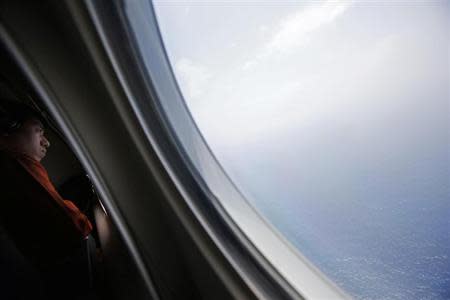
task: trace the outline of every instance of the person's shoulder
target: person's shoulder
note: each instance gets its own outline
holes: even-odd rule
[[[17,161],[13,153],[12,153],[6,149],[2,148],[0,148],[0,159],[1,161],[6,163],[7,162],[15,162]]]
[[[25,170],[23,168],[14,156],[10,152],[3,149],[0,149],[0,181],[2,181],[2,183],[10,181],[6,179],[10,178],[11,180],[18,176],[18,174],[23,174]]]
[[[3,163],[5,163],[9,161],[13,161],[14,159],[13,157],[7,150],[0,148],[0,162],[1,162],[0,166],[4,167]]]

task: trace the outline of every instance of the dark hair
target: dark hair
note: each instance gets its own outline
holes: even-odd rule
[[[4,99],[0,99],[0,135],[10,134],[17,130],[28,120],[32,119],[36,119],[43,122],[42,116],[32,107],[24,103]]]

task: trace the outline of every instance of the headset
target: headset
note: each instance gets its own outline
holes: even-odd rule
[[[19,90],[13,83],[0,73],[0,136],[5,136],[9,135],[20,128],[26,120],[32,118],[43,119],[42,113],[31,96],[23,90]],[[26,98],[30,104],[30,105],[26,103]]]
[[[0,131],[1,135],[5,136],[8,135],[17,130],[22,126],[22,122],[20,117],[19,117],[17,112],[11,111],[11,107],[9,107],[9,103],[2,101],[0,104]],[[11,100],[7,100],[8,102]]]
[[[34,118],[41,120],[42,118],[38,112],[30,106],[22,102],[15,101],[7,99],[0,99],[0,135],[7,136],[19,129],[20,129],[24,122],[29,119]]]
[[[49,126],[63,141],[66,145],[67,142],[61,132],[54,124],[45,111],[41,109],[35,100],[27,91],[18,89],[16,85],[12,84],[9,80],[0,73],[0,136],[7,136],[20,129],[24,122],[31,118],[38,119],[45,127]]]

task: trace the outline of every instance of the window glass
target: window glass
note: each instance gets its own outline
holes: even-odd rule
[[[196,1],[154,1],[161,32],[171,64],[190,112],[210,148],[229,176],[251,204],[307,258],[345,291],[360,299],[445,299],[450,297],[450,214],[449,1],[340,1],[214,1],[209,3]]]

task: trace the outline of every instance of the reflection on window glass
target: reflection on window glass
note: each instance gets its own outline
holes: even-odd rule
[[[190,111],[212,151],[232,179],[256,209],[280,231],[303,254],[337,284],[358,299],[445,299],[450,297],[450,220],[449,35],[449,1],[334,1],[261,2],[225,2],[155,1],[155,8],[170,61]]]

